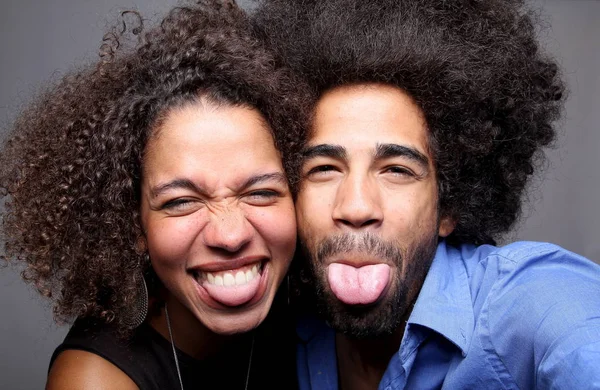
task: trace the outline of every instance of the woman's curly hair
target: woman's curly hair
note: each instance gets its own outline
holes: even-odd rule
[[[60,322],[78,316],[97,318],[125,331],[130,321],[127,317],[129,307],[138,297],[136,274],[152,278],[149,259],[137,245],[143,234],[139,216],[141,172],[145,145],[160,118],[168,109],[203,97],[212,103],[255,107],[262,113],[270,127],[292,186],[297,182],[295,163],[299,162],[309,104],[307,91],[254,34],[247,16],[232,1],[207,0],[173,9],[158,26],[144,31],[143,21],[136,12],[123,13],[123,21],[133,18],[136,22],[132,31],[128,23],[106,35],[100,51],[100,60],[86,69],[69,74],[49,89],[20,114],[0,152],[0,194],[6,201],[2,224],[6,260],[26,264],[22,277],[32,282],[43,295],[55,299],[54,314]]]
[[[448,239],[453,242],[492,243],[510,228],[520,215],[525,188],[529,178],[543,160],[541,148],[550,144],[555,138],[554,122],[560,117],[565,89],[556,63],[540,53],[535,28],[538,19],[534,13],[525,9],[522,0],[310,0],[298,1],[263,0],[252,15],[255,27],[288,62],[290,67],[307,79],[317,95],[343,84],[380,82],[397,86],[409,94],[424,113],[430,133],[429,142],[436,164],[439,187],[440,211],[443,216],[452,216],[457,226]]]

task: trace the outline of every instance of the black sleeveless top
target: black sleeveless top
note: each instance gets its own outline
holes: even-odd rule
[[[115,365],[131,378],[141,390],[153,390],[180,389],[171,343],[146,323],[141,325],[130,339],[124,340],[118,336],[107,325],[98,325],[90,320],[80,320],[75,322],[61,345],[55,350],[50,363],[50,368],[56,358],[62,351],[70,349],[83,350],[100,356]],[[290,323],[269,315],[265,321],[255,332],[254,347],[247,389],[297,389],[297,382],[295,360],[295,333]],[[243,343],[248,344],[247,353],[241,353],[237,356],[227,356],[227,367],[207,360],[197,360],[177,349],[177,353],[183,384],[185,390],[222,389],[243,390],[245,386],[250,352],[250,337],[244,337]]]

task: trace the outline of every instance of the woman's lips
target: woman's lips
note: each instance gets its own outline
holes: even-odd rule
[[[266,289],[267,263],[258,262],[253,264],[249,264],[238,268],[214,272],[199,271],[195,273],[196,281],[199,287],[200,296],[210,306],[217,309],[236,307],[247,304],[251,304],[261,299]]]

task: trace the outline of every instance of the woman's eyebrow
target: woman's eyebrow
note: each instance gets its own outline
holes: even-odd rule
[[[266,182],[276,182],[283,183],[287,184],[287,178],[283,173],[279,172],[273,172],[271,173],[260,174],[252,176],[245,181],[240,187],[241,189],[245,189],[255,185]]]
[[[197,192],[202,192],[202,189],[189,179],[183,179],[179,178],[156,186],[150,189],[151,198],[155,198],[173,189],[188,189]]]
[[[187,189],[199,193],[205,193],[202,187],[199,186],[189,179],[183,179],[179,178],[156,186],[151,189],[151,197],[155,198],[173,189]],[[271,172],[273,173],[258,174],[250,177],[241,184],[240,189],[245,189],[257,184],[269,181],[281,182],[287,184],[286,176],[280,172]]]

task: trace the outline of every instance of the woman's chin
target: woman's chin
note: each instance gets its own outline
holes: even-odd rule
[[[268,262],[260,275],[256,280],[257,286],[247,286],[253,292],[250,298],[246,297],[241,304],[234,306],[225,305],[223,301],[232,302],[236,300],[221,292],[211,290],[215,286],[206,286],[206,282],[202,283],[196,282],[196,289],[201,304],[204,308],[202,314],[197,314],[198,320],[214,333],[225,335],[230,335],[249,332],[258,327],[267,316],[272,305],[279,282],[275,276],[278,272],[274,272]],[[226,287],[218,287],[222,289],[229,289]],[[228,298],[221,300],[221,296]],[[236,292],[233,288],[231,294]]]
[[[202,321],[205,326],[214,333],[224,335],[232,335],[250,332],[259,326],[263,322],[267,315],[272,301],[272,297],[267,301],[246,311],[235,313],[212,314],[209,318]]]

